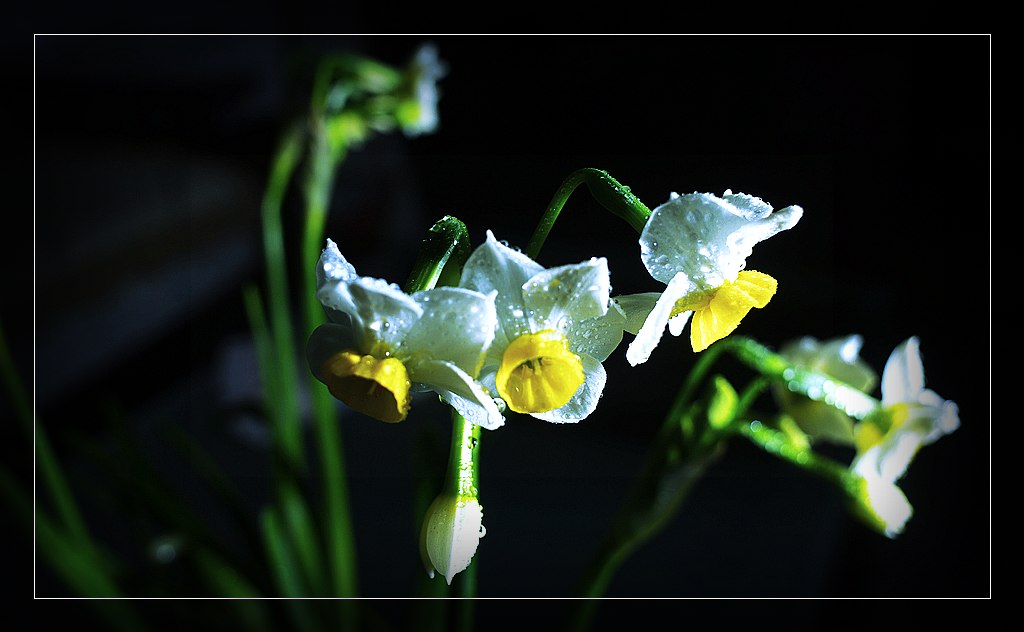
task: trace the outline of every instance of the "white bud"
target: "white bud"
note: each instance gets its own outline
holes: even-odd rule
[[[482,507],[475,497],[442,493],[431,504],[426,514],[421,531],[421,554],[428,575],[433,578],[435,571],[441,573],[449,585],[456,574],[468,568],[484,531],[482,523]]]

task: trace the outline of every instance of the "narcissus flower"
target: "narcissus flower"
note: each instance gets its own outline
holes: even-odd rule
[[[438,126],[438,102],[440,97],[437,82],[447,74],[447,66],[439,58],[436,46],[427,42],[418,49],[408,70],[410,78],[410,96],[402,101],[396,111],[396,116],[406,135],[413,136],[434,132]]]
[[[687,322],[691,321],[691,342],[693,350],[699,352],[733,331],[750,309],[764,307],[776,293],[777,282],[765,273],[743,269],[754,245],[796,224],[804,212],[796,205],[774,212],[772,206],[756,197],[727,190],[722,197],[707,193],[677,194],[653,211],[640,236],[642,261],[653,278],[668,285],[661,294],[649,293],[616,299],[625,311],[630,322],[638,321],[637,312],[646,315],[627,351],[627,360],[634,366],[646,361],[659,342],[667,325],[672,335],[679,336]]]
[[[877,526],[892,538],[902,531],[904,524],[911,514],[910,506],[901,492],[897,494],[890,489],[905,473],[910,463],[920,448],[959,428],[958,408],[954,402],[945,400],[933,391],[925,388],[924,374],[918,338],[912,337],[896,348],[890,356],[883,371],[881,386],[882,394],[881,406],[878,411],[857,424],[854,432],[857,453],[850,467],[851,472],[866,481],[865,490],[882,490],[872,494],[868,492],[864,501],[872,512],[882,520]]]
[[[602,258],[546,269],[522,253],[502,244],[488,231],[486,241],[473,252],[464,266],[460,286],[486,294],[496,293],[497,324],[494,339],[488,350],[479,379],[500,396],[511,410],[551,422],[576,422],[588,416],[595,409],[607,378],[602,363],[621,341],[625,317],[618,308],[609,309],[610,278],[606,260]]]
[[[474,378],[481,366],[484,353],[494,336],[496,317],[493,293],[483,293],[463,288],[442,287],[407,295],[397,286],[378,279],[359,276],[330,239],[317,265],[318,296],[330,321],[314,330],[308,342],[307,355],[311,371],[336,397],[358,411],[385,422],[404,421],[411,406],[411,390],[432,390],[470,421],[491,430],[502,425],[503,418],[493,397]]]
[[[778,353],[794,365],[823,373],[851,387],[867,393],[873,390],[877,381],[877,374],[858,356],[864,342],[860,335],[850,335],[844,337],[823,341],[807,336],[783,345]],[[794,419],[802,431],[815,440],[824,440],[843,445],[854,445],[854,420],[834,406],[827,403],[813,400],[801,394],[792,392],[782,382],[774,386],[774,394],[783,411]]]

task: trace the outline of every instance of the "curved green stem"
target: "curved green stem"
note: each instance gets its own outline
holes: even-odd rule
[[[757,420],[734,425],[734,432],[745,437],[766,451],[802,469],[835,483],[842,489],[849,489],[853,478],[847,467],[833,460],[797,446],[782,432],[769,427]]]
[[[823,402],[836,408],[855,419],[862,420],[879,408],[880,402],[862,391],[846,384],[826,374],[792,364],[782,356],[773,352],[753,339],[741,336],[732,336],[715,344],[728,348],[742,361],[767,377],[784,382],[791,391],[797,392],[815,401]]]
[[[719,456],[721,433],[699,424],[697,407],[693,405],[695,395],[725,348],[712,346],[700,356],[677,395],[663,421],[647,462],[635,488],[617,516],[609,534],[583,579],[578,594],[588,599],[581,602],[572,620],[572,630],[586,630],[589,626],[597,604],[592,600],[605,594],[616,571],[632,552],[658,532],[678,510],[696,483]]]
[[[581,184],[586,184],[591,193],[602,206],[631,225],[638,233],[642,231],[651,213],[649,209],[624,186],[604,171],[592,168],[583,168],[574,172],[564,180],[552,199],[529,241],[524,253],[531,258],[536,259],[548,235],[570,195]]]

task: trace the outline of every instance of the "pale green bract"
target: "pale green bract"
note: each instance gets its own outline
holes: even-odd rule
[[[308,362],[313,373],[322,381],[321,368],[328,358],[341,351],[352,351],[362,355],[397,358],[404,365],[414,390],[432,390],[472,423],[491,430],[500,427],[504,420],[494,399],[474,377],[494,336],[496,317],[493,293],[486,294],[463,288],[443,287],[407,294],[397,286],[380,279],[359,276],[332,240],[328,240],[317,266],[317,295],[330,321],[317,328],[310,336],[307,347]]]
[[[870,393],[877,382],[877,375],[859,356],[864,339],[858,334],[822,341],[808,336],[783,344],[778,353],[793,365],[820,372],[863,392]],[[782,382],[774,385],[774,394],[782,410],[793,418],[803,432],[813,439],[827,441],[843,445],[854,445],[854,421],[839,409],[824,402],[812,400],[801,394],[792,392]]]

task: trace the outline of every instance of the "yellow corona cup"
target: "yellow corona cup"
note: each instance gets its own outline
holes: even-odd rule
[[[473,252],[464,266],[460,286],[484,293],[494,293],[497,318],[495,337],[485,357],[479,378],[482,383],[493,389],[510,410],[554,423],[577,422],[595,410],[606,380],[602,363],[621,341],[625,321],[622,312],[609,301],[610,279],[606,260],[602,258],[547,269],[520,252],[500,243],[489,230],[486,241]]]

